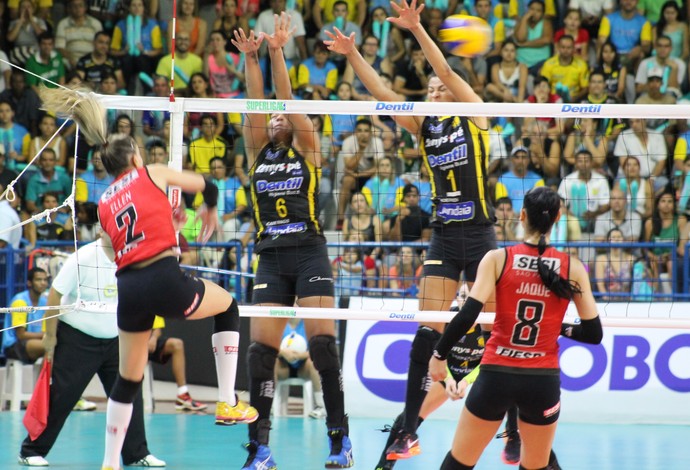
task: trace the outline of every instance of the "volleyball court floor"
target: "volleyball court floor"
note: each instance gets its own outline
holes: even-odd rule
[[[564,470],[639,470],[690,469],[690,426],[583,424],[560,424],[554,447]],[[247,455],[240,445],[247,440],[246,426],[216,427],[211,414],[154,414],[147,415],[146,421],[149,449],[158,457],[167,461],[168,469],[189,470],[210,470],[241,469]],[[274,419],[270,446],[280,470],[321,470],[328,451],[324,422],[302,417],[282,417]],[[76,470],[100,468],[103,448],[105,412],[73,413],[48,457],[50,468]],[[395,469],[438,469],[448,449],[455,429],[456,421],[430,419],[424,423],[419,433],[422,451],[421,455],[398,463]],[[388,435],[379,431],[386,420],[367,418],[351,418],[350,433],[354,447],[355,468],[373,470]],[[21,421],[24,412],[1,412],[0,417],[0,469],[21,468],[16,461],[20,443],[26,433]],[[518,469],[501,463],[502,442],[494,439],[475,468],[479,470]]]

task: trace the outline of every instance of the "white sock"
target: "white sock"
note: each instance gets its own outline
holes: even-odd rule
[[[229,331],[225,331],[212,334],[212,342],[215,359],[218,382],[218,401],[227,403],[231,406],[236,406],[235,386],[238,356],[239,332]]]
[[[179,387],[177,392],[178,396],[181,395],[188,393],[188,386],[186,385],[184,385]]]
[[[103,467],[116,469],[120,469],[120,456],[127,429],[131,419],[133,405],[118,402],[108,399],[107,404],[106,429],[105,442],[105,451],[103,463]]]
[[[325,405],[323,397],[323,392],[321,391],[319,392],[314,392],[313,397],[314,395],[314,403],[316,407],[326,408],[325,407]]]

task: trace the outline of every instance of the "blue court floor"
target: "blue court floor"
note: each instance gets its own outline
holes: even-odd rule
[[[678,426],[561,424],[557,433],[555,449],[564,470],[639,470],[690,469],[690,427]],[[246,426],[224,427],[215,426],[210,415],[153,414],[147,416],[147,431],[150,449],[157,456],[168,462],[168,469],[191,470],[197,469],[210,470],[240,469],[247,455],[240,445],[246,440]],[[271,446],[280,470],[321,469],[328,450],[324,422],[298,417],[275,418]],[[47,457],[53,469],[99,469],[102,455],[105,414],[101,412],[73,413],[62,432],[57,444]],[[399,462],[395,469],[410,469],[429,470],[438,468],[449,447],[456,422],[430,419],[420,430],[422,454],[410,460]],[[387,435],[376,430],[386,423],[372,419],[356,418],[350,421],[351,435],[354,446],[355,468],[374,469]],[[26,434],[21,421],[22,413],[0,412],[0,469],[20,469],[16,462],[19,444]],[[497,439],[489,446],[476,470],[517,469],[503,464],[500,459],[502,444]]]

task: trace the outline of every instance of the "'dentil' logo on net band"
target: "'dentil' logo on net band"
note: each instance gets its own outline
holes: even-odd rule
[[[381,102],[377,102],[374,109],[378,110],[393,111],[400,112],[409,111],[413,111],[414,107],[414,103],[410,103],[406,102],[397,104],[390,104]]]
[[[602,105],[576,106],[578,105],[564,104],[561,109],[561,112],[577,113],[594,114],[600,114],[602,107]]]

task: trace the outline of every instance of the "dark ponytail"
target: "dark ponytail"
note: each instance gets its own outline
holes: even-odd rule
[[[537,270],[543,284],[558,297],[570,300],[576,294],[582,294],[579,284],[563,277],[544,262],[542,257],[547,247],[545,234],[550,231],[558,215],[560,208],[560,198],[556,192],[546,187],[536,187],[527,192],[524,198],[524,207],[527,214],[527,220],[530,228],[539,232]]]

